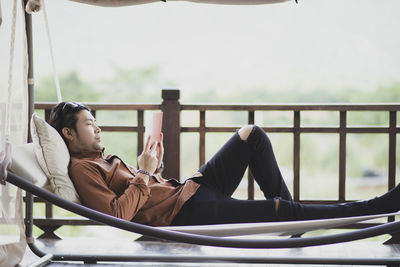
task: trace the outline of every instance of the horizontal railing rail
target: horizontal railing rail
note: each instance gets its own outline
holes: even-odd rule
[[[397,114],[400,110],[400,104],[396,103],[374,104],[365,103],[349,104],[320,104],[199,104],[179,104],[179,90],[162,90],[163,102],[160,104],[132,104],[126,103],[116,104],[88,103],[95,117],[97,111],[133,110],[137,111],[137,126],[114,126],[110,125],[104,126],[100,125],[102,131],[119,132],[137,132],[137,153],[142,152],[144,139],[144,112],[148,110],[161,110],[165,113],[163,126],[165,153],[165,165],[164,176],[178,178],[180,177],[180,148],[180,133],[199,133],[199,166],[205,163],[206,159],[205,147],[207,133],[233,132],[239,127],[223,126],[225,127],[207,126],[207,111],[240,111],[247,112],[247,124],[255,124],[255,112],[262,111],[288,111],[292,113],[292,124],[282,126],[260,126],[268,133],[293,133],[293,199],[305,203],[322,203],[329,204],[349,201],[346,197],[346,140],[347,134],[387,134],[389,147],[388,164],[388,189],[394,188],[396,180],[396,138],[400,131],[397,121]],[[339,172],[338,195],[336,200],[302,200],[300,196],[300,136],[304,133],[334,133],[339,135]],[[378,111],[387,112],[389,117],[388,126],[356,126],[347,124],[347,114],[352,111]],[[332,126],[301,126],[301,114],[305,111],[331,111],[338,112],[339,118],[338,125]],[[199,111],[199,125],[192,127],[182,126],[180,120],[181,111]],[[45,111],[45,119],[49,119],[50,112],[56,103],[35,103],[35,109]],[[254,188],[254,179],[248,171],[248,186],[247,191],[248,199],[254,199],[255,195]],[[46,204],[46,219],[50,220],[53,216],[50,205]],[[46,221],[38,218],[37,222],[42,230],[46,225]],[[62,220],[51,225],[54,232],[55,225],[62,225]],[[363,223],[355,226],[361,228],[371,224]],[[73,224],[74,220],[69,220],[64,224]],[[77,224],[83,224],[83,222],[77,220]],[[351,228],[356,227],[352,224]]]

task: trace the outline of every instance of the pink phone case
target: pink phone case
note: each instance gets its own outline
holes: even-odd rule
[[[163,112],[155,112],[154,114],[153,112],[152,130],[151,134],[152,142],[160,142],[161,140],[162,121],[163,116]]]

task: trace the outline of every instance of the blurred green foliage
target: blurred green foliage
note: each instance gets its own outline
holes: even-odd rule
[[[78,101],[83,102],[92,101],[97,101],[100,97],[91,84],[85,81],[80,77],[78,73],[73,71],[74,72],[69,72],[60,76],[60,84],[64,101]],[[35,102],[44,101],[56,101],[57,97],[54,79],[53,76],[45,76],[40,79],[39,83],[35,89]]]
[[[189,102],[226,103],[355,103],[359,102],[366,103],[387,103],[400,101],[400,81],[395,83],[379,87],[374,90],[370,90],[366,91],[361,89],[359,90],[349,88],[345,89],[328,90],[321,88],[305,91],[300,91],[295,88],[283,90],[279,90],[272,88],[266,88],[262,87],[256,88],[245,88],[233,90],[228,90],[224,88],[214,89],[207,89],[200,91],[183,91],[182,102]]]
[[[161,80],[159,67],[155,66],[146,67],[138,69],[123,69],[113,65],[113,71],[110,78],[101,79],[95,82],[90,82],[83,77],[78,72],[73,71],[62,74],[59,77],[63,101],[96,102],[116,103],[123,102],[133,102],[137,103],[150,102],[160,103],[161,99],[160,88],[167,86],[174,86],[172,82]],[[46,76],[39,78],[35,90],[35,102],[48,101],[57,101],[55,85],[53,76]]]

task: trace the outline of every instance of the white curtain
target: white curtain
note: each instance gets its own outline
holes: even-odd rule
[[[1,214],[0,237],[1,235],[0,244],[0,267],[8,267],[17,265],[22,261],[26,247],[26,239],[24,234],[24,230],[22,212],[22,199],[21,190],[9,185],[2,185],[0,194],[1,200]]]
[[[0,29],[2,33],[0,40],[0,59],[1,69],[8,70],[8,72],[0,72],[0,179],[4,178],[4,174],[1,170],[9,164],[10,151],[12,147],[26,142],[27,138],[28,118],[28,113],[26,72],[27,68],[26,58],[26,40],[23,1],[18,0],[8,1],[4,6],[3,15],[3,22]],[[14,266],[22,260],[26,247],[26,241],[23,222],[22,199],[22,190],[10,184],[6,183],[6,185],[0,184],[0,267],[7,267]],[[12,48],[15,48],[15,57],[14,54]]]

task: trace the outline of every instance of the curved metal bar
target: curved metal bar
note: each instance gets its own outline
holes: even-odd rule
[[[53,255],[51,254],[47,254],[45,255],[35,262],[27,266],[28,267],[36,267],[45,266],[49,263],[50,263],[53,257]]]
[[[205,236],[193,234],[183,233],[153,227],[132,222],[117,218],[91,209],[83,206],[63,199],[41,188],[34,185],[22,178],[12,173],[8,173],[7,181],[35,195],[60,207],[103,224],[109,225],[124,230],[137,233],[144,235],[162,239],[186,243],[211,246],[239,248],[288,248],[314,246],[336,243],[352,241],[371,237],[389,233],[400,229],[400,221],[393,222],[368,228],[345,233],[313,237],[266,240],[235,239],[227,238]]]
[[[96,263],[101,261],[108,262],[165,262],[172,263],[176,262],[183,263],[215,262],[222,263],[230,263],[265,264],[313,264],[358,265],[380,265],[397,266],[400,262],[400,258],[396,257],[388,258],[349,258],[343,257],[339,258],[327,257],[292,257],[244,256],[208,256],[172,255],[165,256],[155,255],[84,255],[76,255],[66,254],[64,255],[54,255],[52,259],[55,261],[83,261],[89,263]]]
[[[78,2],[86,4],[107,7],[115,7],[146,4],[150,3],[164,1],[162,2],[179,1],[183,0],[119,0],[115,1],[103,0],[69,0],[71,1]],[[214,4],[237,5],[255,5],[268,4],[284,2],[290,0],[184,0],[188,2],[201,3]]]

